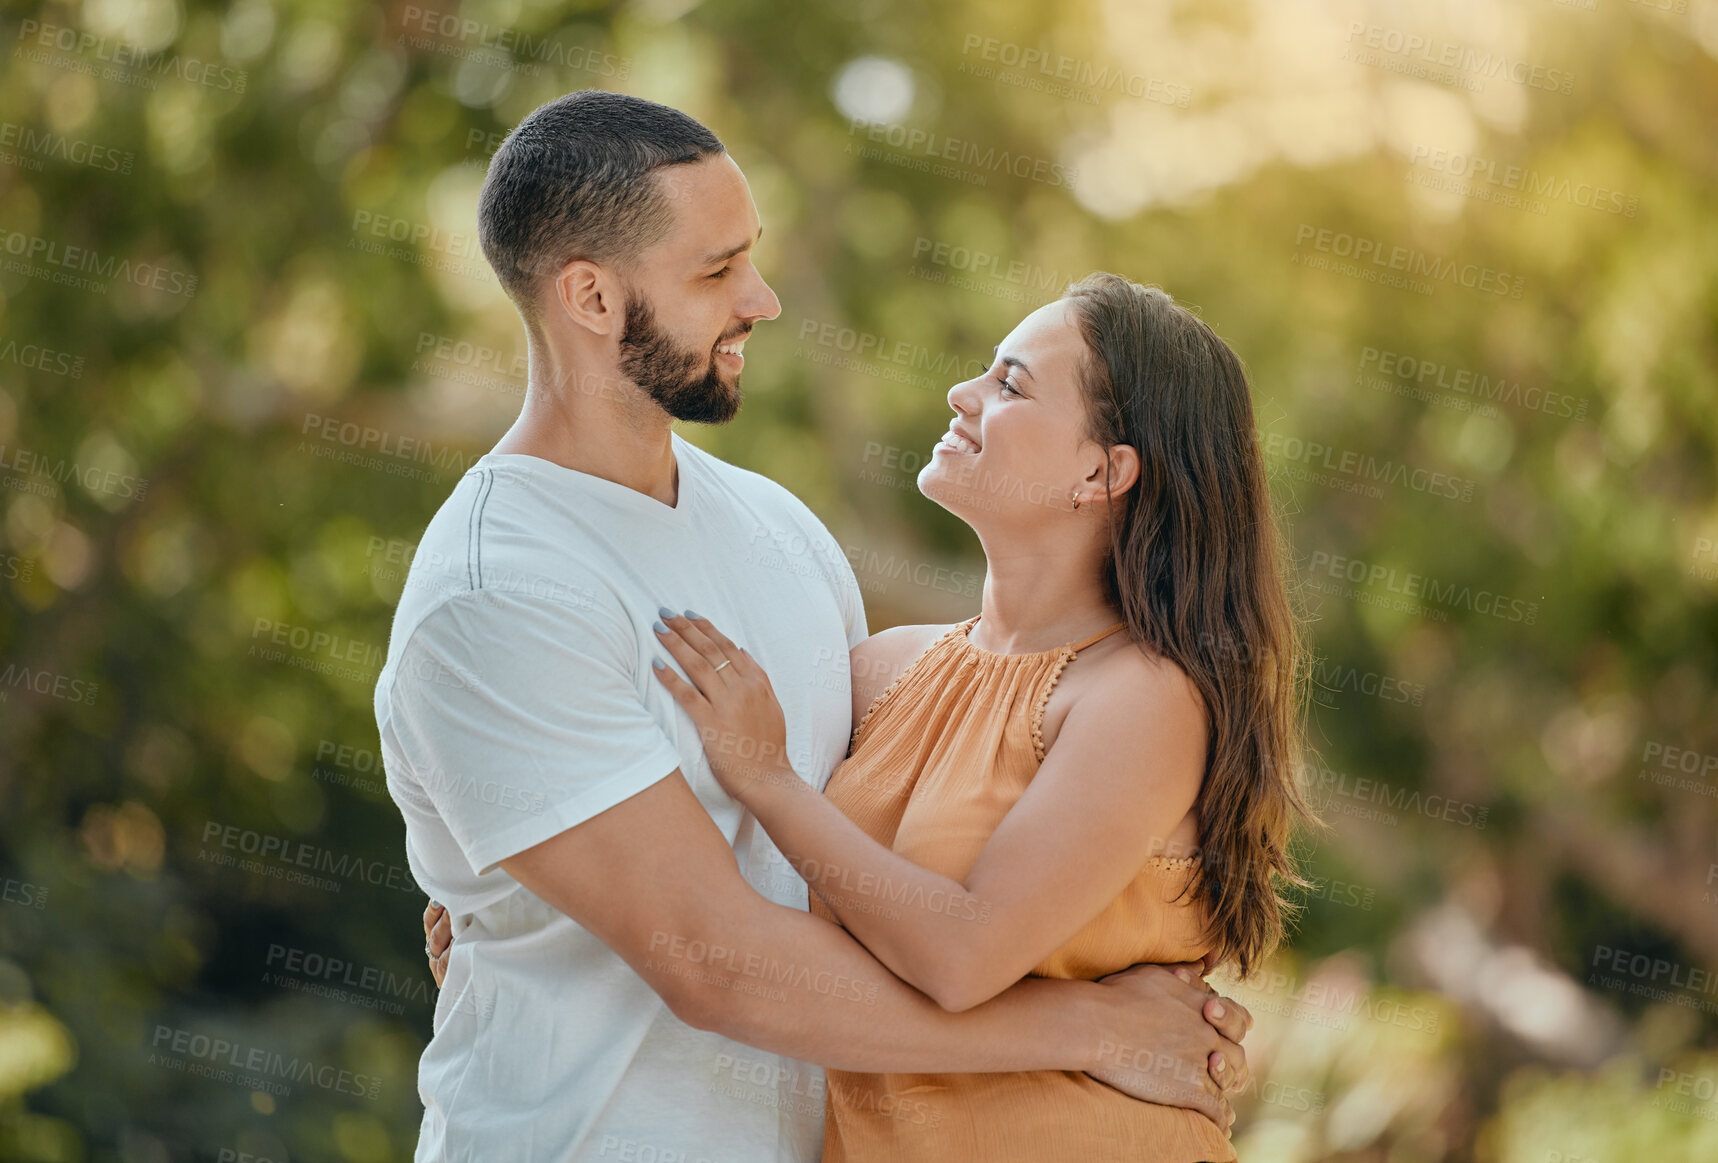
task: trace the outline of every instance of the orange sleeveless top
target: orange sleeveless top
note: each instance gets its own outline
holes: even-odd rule
[[[1120,624],[1087,639],[1047,652],[1003,655],[977,648],[967,636],[977,617],[952,627],[874,701],[855,732],[849,757],[831,774],[825,794],[869,836],[917,864],[959,881],[967,875],[987,841],[1030,782],[1044,757],[1042,726],[1045,705],[1064,668],[1079,651],[1123,628]],[[1232,1145],[1215,1123],[1195,1111],[1136,1101],[1082,1073],[1049,1071],[969,1074],[865,1074],[829,1069],[823,1163],[947,1163],[957,1159],[990,1163],[1192,1163],[1235,1160]],[[1200,915],[1188,899],[1176,901],[1197,862],[1153,857],[1116,899],[1031,972],[1038,977],[1094,979],[1143,961],[1169,963],[1196,960],[1207,952]],[[826,919],[835,920],[813,892],[810,909]]]

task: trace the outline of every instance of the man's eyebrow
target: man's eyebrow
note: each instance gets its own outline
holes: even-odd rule
[[[1021,360],[1012,356],[1002,357],[1001,361],[1004,366],[1018,368],[1029,378],[1034,378],[1028,366]],[[998,343],[993,349],[993,354],[999,350],[1000,346]]]
[[[703,267],[723,263],[737,255],[750,249],[761,236],[764,231],[761,222],[757,234],[753,239],[732,247],[724,251],[712,254],[700,261],[697,265]]]

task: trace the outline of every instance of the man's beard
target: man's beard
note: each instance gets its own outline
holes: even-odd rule
[[[741,393],[737,383],[724,382],[713,355],[680,346],[658,326],[652,306],[644,296],[628,287],[622,338],[620,342],[620,372],[641,388],[675,420],[721,425],[732,419],[740,407]]]

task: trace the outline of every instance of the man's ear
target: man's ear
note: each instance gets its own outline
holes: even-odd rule
[[[554,277],[550,286],[552,306],[575,324],[594,334],[605,336],[618,332],[624,326],[625,310],[624,297],[618,281],[611,272],[596,263],[580,259],[568,263]]]

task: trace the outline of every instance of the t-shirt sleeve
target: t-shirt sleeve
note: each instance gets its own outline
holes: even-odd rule
[[[839,596],[849,650],[869,637],[861,590],[851,566],[844,555],[839,558],[844,568],[840,571]]]
[[[841,613],[848,646],[850,650],[869,636],[861,590],[851,563],[838,541],[808,507],[804,511],[807,524],[806,536],[816,538],[823,546],[822,553],[830,564],[827,572]]]
[[[636,682],[636,650],[617,620],[603,611],[532,598],[480,591],[448,599],[420,623],[399,656],[392,689],[392,727],[411,772],[404,785],[441,817],[476,874],[485,874],[501,861],[605,811],[672,773],[681,763],[678,752],[642,700]]]

